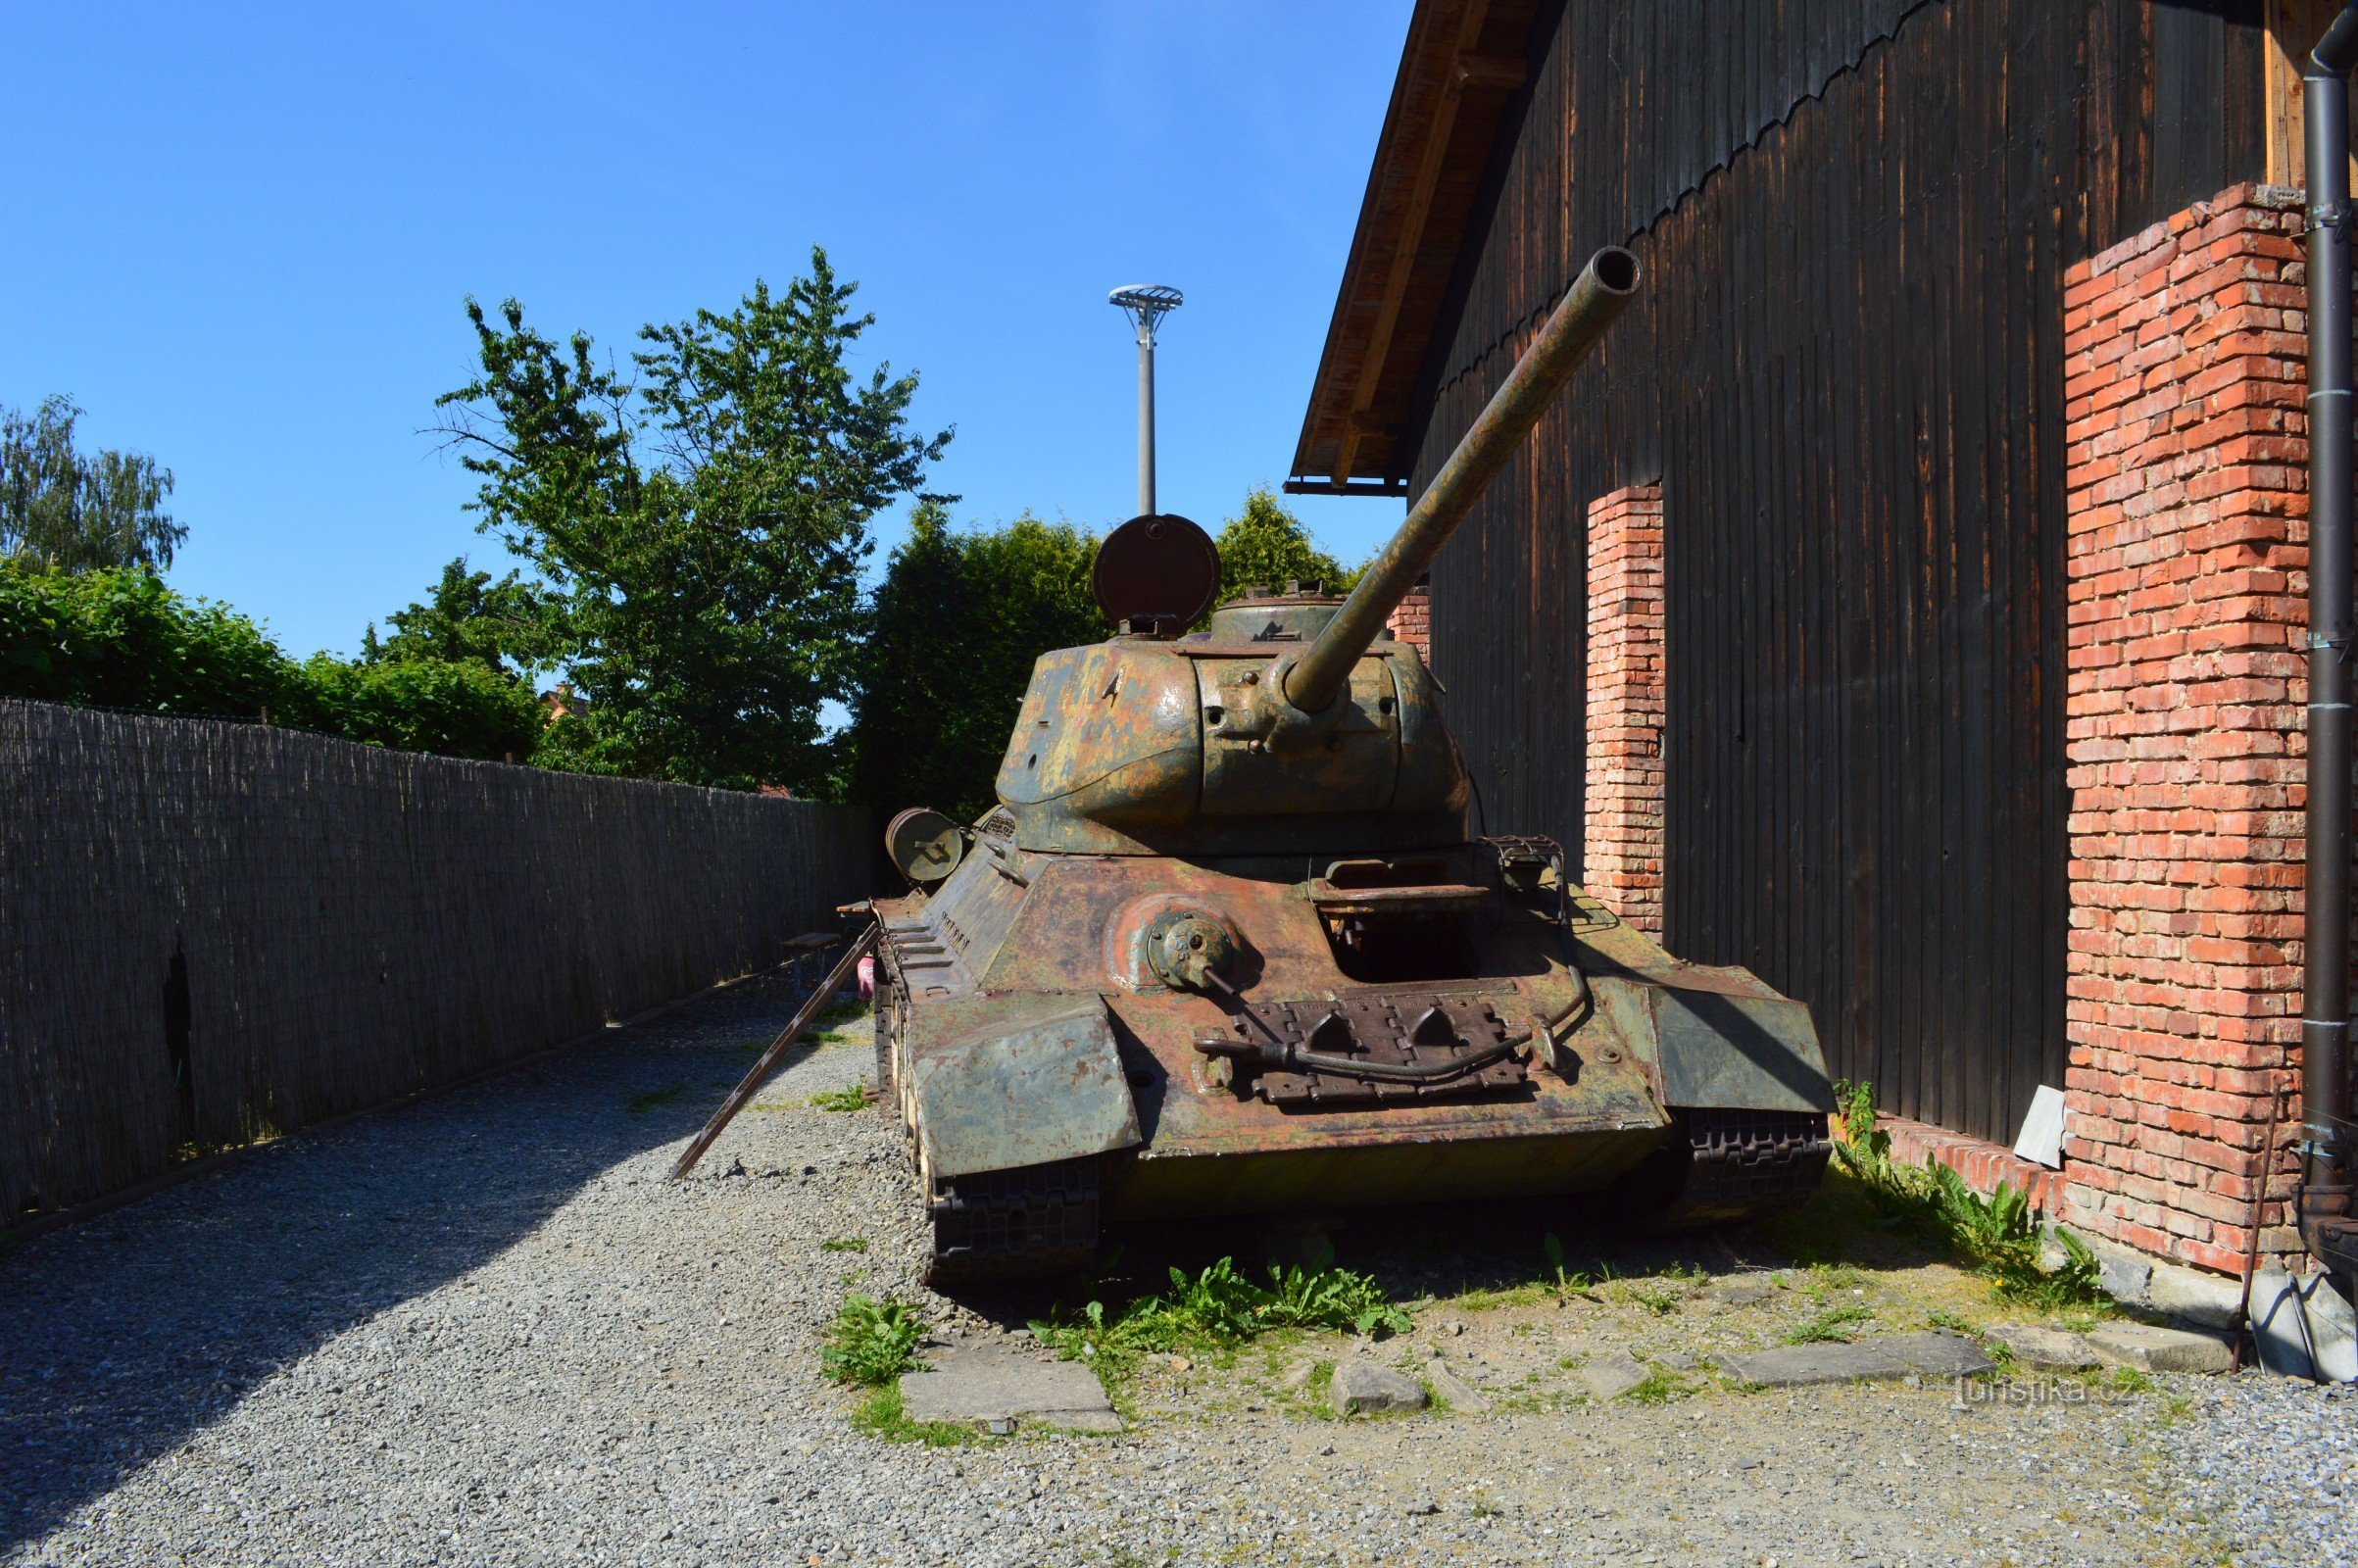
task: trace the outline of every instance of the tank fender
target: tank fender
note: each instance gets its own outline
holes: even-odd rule
[[[1756,986],[1759,994],[1669,985],[1624,976],[1597,976],[1590,982],[1598,1006],[1615,1032],[1655,1061],[1664,1105],[1674,1107],[1825,1112],[1833,1109],[1833,1093],[1808,1006]]]
[[[933,1005],[914,1019],[908,1047],[909,1087],[928,1171],[939,1178],[1081,1158],[1134,1146],[1141,1141],[1136,1109],[1105,1004],[1099,996],[1036,995],[971,998]]]

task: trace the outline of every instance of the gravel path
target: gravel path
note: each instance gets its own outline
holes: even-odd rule
[[[217,1174],[0,1257],[0,1564],[1015,1564],[1208,1562],[2137,1563],[2211,1560],[2237,1546],[2256,1564],[2347,1558],[2358,1537],[2346,1499],[2304,1480],[2328,1449],[2347,1474],[2358,1403],[2265,1379],[2181,1380],[2061,1403],[1960,1406],[1949,1389],[1888,1386],[1747,1395],[1707,1388],[1662,1406],[1578,1404],[1558,1387],[1589,1346],[1624,1345],[1674,1364],[1679,1344],[1770,1343],[1776,1323],[1692,1296],[1667,1307],[1429,1308],[1384,1354],[1449,1359],[1498,1409],[1339,1423],[1270,1392],[1275,1366],[1159,1367],[1124,1393],[1139,1422],[1119,1439],[1032,1436],[948,1450],[871,1439],[851,1428],[848,1397],[816,1376],[815,1342],[846,1291],[917,1297],[945,1331],[993,1337],[1000,1326],[910,1286],[919,1248],[895,1137],[880,1114],[818,1110],[809,1096],[859,1082],[871,1062],[860,1030],[792,1063],[685,1185],[660,1180],[668,1159],[785,1014],[783,1000],[749,986],[514,1076],[271,1147]],[[1914,1285],[1878,1278],[1850,1293],[1895,1314]],[[821,1250],[856,1236],[867,1251]]]

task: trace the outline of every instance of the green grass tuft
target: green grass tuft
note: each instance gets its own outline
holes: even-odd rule
[[[912,1421],[906,1415],[898,1383],[887,1383],[860,1401],[850,1418],[855,1429],[888,1442],[916,1443],[934,1446],[964,1446],[994,1441],[975,1427],[953,1423]]]
[[[1102,1372],[1124,1369],[1141,1353],[1188,1348],[1224,1352],[1263,1335],[1283,1330],[1340,1330],[1363,1334],[1406,1332],[1413,1320],[1369,1276],[1332,1266],[1314,1269],[1268,1267],[1265,1286],[1238,1271],[1227,1257],[1193,1276],[1171,1268],[1169,1291],[1135,1300],[1114,1314],[1094,1299],[1075,1312],[1060,1308],[1031,1327],[1037,1337],[1066,1358],[1090,1360]]]
[[[866,1238],[859,1236],[830,1239],[819,1243],[821,1251],[864,1253],[869,1250],[869,1243]]]
[[[1790,1331],[1782,1338],[1785,1345],[1800,1345],[1825,1343],[1845,1344],[1851,1343],[1851,1329],[1874,1318],[1873,1308],[1861,1305],[1849,1305],[1830,1309]]]
[[[866,1108],[869,1103],[863,1082],[840,1090],[823,1092],[811,1095],[808,1102],[812,1106],[825,1111],[838,1113],[858,1111]]]

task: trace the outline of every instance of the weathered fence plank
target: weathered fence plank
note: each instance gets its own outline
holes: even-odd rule
[[[0,1224],[100,1196],[168,1169],[183,1152],[296,1128],[515,1060],[678,996],[780,960],[789,938],[830,924],[833,906],[865,894],[872,860],[864,809],[403,754],[287,730],[0,701]]]

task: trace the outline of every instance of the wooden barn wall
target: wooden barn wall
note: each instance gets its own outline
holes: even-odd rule
[[[1697,961],[1744,964],[1811,1005],[1837,1073],[1874,1080],[1887,1107],[2009,1142],[2037,1083],[2060,1083],[2064,1059],[2060,276],[2068,263],[2261,169],[2259,8],[2001,0],[1575,7],[1539,30],[1518,136],[1501,148],[1426,380],[1419,486],[1493,390],[1540,314],[1595,246],[1630,242],[1648,267],[1647,290],[1443,557],[1434,573],[1435,660],[1492,828],[1548,831],[1578,855],[1581,821],[1586,505],[1618,485],[1660,479],[1665,505],[1668,651],[1666,921],[1670,948]],[[1714,159],[1695,126],[1746,145]]]

